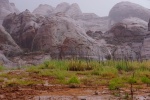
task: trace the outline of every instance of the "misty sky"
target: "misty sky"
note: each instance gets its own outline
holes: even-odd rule
[[[113,6],[114,5],[119,2],[124,1],[128,1],[139,4],[145,7],[150,9],[150,0],[10,0],[10,2],[14,2],[19,10],[22,11],[26,10],[24,9],[30,9],[28,10],[32,11],[37,7],[38,7],[39,4],[48,4],[54,7],[56,7],[56,5],[62,2],[67,2],[71,4],[72,3],[78,3],[82,11],[86,13],[94,13],[100,16],[107,16],[110,10]]]

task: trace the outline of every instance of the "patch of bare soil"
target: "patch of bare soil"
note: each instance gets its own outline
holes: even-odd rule
[[[121,89],[120,91],[120,95],[123,95],[124,95],[124,99],[123,98],[123,96],[122,97],[117,94],[119,92],[117,91],[111,91],[107,88],[104,86],[100,86],[96,88],[94,87],[86,87],[74,88],[70,88],[67,86],[59,85],[53,86],[35,85],[36,86],[31,86],[17,87],[19,86],[13,87],[1,88],[0,91],[0,100],[110,100],[117,100],[115,99],[122,100],[127,100],[129,100],[125,98],[125,95],[124,93],[129,93],[130,91],[125,89]],[[135,90],[134,94],[136,99],[139,100],[150,100],[150,90],[146,89],[143,89],[139,90]]]

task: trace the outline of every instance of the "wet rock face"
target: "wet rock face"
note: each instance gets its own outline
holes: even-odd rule
[[[47,17],[41,26],[38,30],[36,37],[33,44],[34,44],[34,49],[39,50],[50,51],[52,58],[63,58],[75,55],[79,55],[79,53],[83,54],[80,56],[85,57],[87,56],[87,51],[89,56],[90,55],[92,58],[96,57],[96,53],[98,49],[98,43],[94,43],[94,40],[88,36],[86,34],[84,30],[85,29],[79,28],[81,27],[77,24],[75,22],[73,19],[66,17],[55,16],[53,17],[47,19]],[[102,53],[102,51],[99,52]],[[90,49],[85,49],[88,48]]]
[[[120,23],[115,24],[105,35],[105,37],[113,37],[109,39],[110,43],[119,44],[126,43],[126,42],[130,43],[131,41],[131,43],[136,42],[142,42],[144,38],[147,33],[147,22],[144,21],[140,19],[136,18],[127,18],[129,19],[125,19]]]
[[[90,30],[86,32],[86,34],[94,39],[98,40],[102,38],[103,33],[100,31],[96,31],[94,32]]]
[[[144,40],[146,35],[148,34],[147,31],[147,22],[144,21],[140,19],[136,18],[128,18],[130,19],[125,19],[120,23],[115,24],[109,31],[104,34],[104,37],[108,44],[112,44],[114,49],[112,50],[112,54],[113,54],[115,58],[119,59],[120,57],[120,59],[124,58],[131,59],[140,59],[141,57],[141,49],[143,44],[142,44]],[[122,56],[122,57],[120,56],[121,54]]]
[[[70,56],[71,54],[70,50],[76,50],[75,54],[78,55],[81,50],[83,55],[82,57],[86,57],[88,51],[88,55],[92,57],[92,58],[96,58],[97,56],[97,51],[100,50],[100,53],[101,55],[106,54],[107,56],[107,51],[102,51],[100,46],[101,44],[102,43],[95,42],[95,40],[88,36],[85,32],[85,30],[80,27],[81,26],[77,24],[75,20],[74,20],[69,17],[63,16],[59,14],[60,15],[54,15],[48,18],[49,17],[43,18],[45,17],[40,18],[31,14],[30,12],[26,10],[26,11],[23,12],[17,15],[18,14],[11,14],[7,16],[4,20],[3,25],[13,38],[19,46],[23,48],[23,49],[27,49],[27,51],[41,51],[48,52],[51,54],[52,58],[63,58],[67,56]],[[75,42],[72,44],[71,40]],[[85,49],[88,48],[90,49]]]
[[[141,19],[147,22],[148,22],[150,14],[150,10],[141,6],[140,5],[129,2],[121,2],[117,4],[111,9],[110,13],[109,11],[109,16],[113,21],[118,22],[119,22],[126,18],[132,17],[136,17]]]
[[[146,60],[150,59],[150,36],[149,35],[147,36],[146,37],[144,40],[141,52],[142,59]]]
[[[3,22],[3,25],[8,32],[9,32],[12,37],[20,47],[24,49],[28,49],[31,48],[32,44],[32,41],[36,33],[38,25],[38,23],[37,25],[38,19],[27,10],[23,12],[17,15],[18,14],[11,14],[6,17]]]
[[[12,38],[9,33],[5,31],[5,30],[1,25],[0,28],[0,51],[3,51],[4,54],[8,56],[14,56],[21,53],[22,51]]]

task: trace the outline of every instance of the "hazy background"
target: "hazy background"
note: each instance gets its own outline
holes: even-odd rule
[[[62,2],[67,2],[71,4],[72,3],[78,3],[82,11],[86,13],[86,12],[90,13],[94,13],[100,16],[107,16],[111,8],[117,3],[123,1],[128,1],[139,4],[145,7],[150,9],[150,0],[10,0],[10,2],[12,2],[16,4],[16,6],[20,11],[24,11],[26,9],[30,9],[28,10],[32,11],[36,8],[37,8],[39,4],[48,4],[54,7],[58,6],[56,5]]]

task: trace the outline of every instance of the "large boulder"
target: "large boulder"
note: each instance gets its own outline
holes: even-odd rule
[[[40,19],[41,19],[43,18],[39,18],[39,19],[34,16],[30,11],[26,10],[25,11],[19,14],[11,14],[6,17],[3,22],[3,25],[7,31],[8,32],[9,32],[12,37],[16,42],[19,46],[25,50],[31,48],[32,44],[32,41],[34,37],[37,32],[38,26],[39,28],[38,23],[40,23]]]
[[[119,22],[123,20],[124,19],[131,17],[136,17],[141,19],[147,22],[148,22],[150,15],[150,10],[147,8],[145,8],[137,4],[136,4],[129,2],[121,2],[119,3],[118,3],[111,9],[109,13],[109,17],[110,17],[112,21],[117,22]]]
[[[42,15],[47,16],[53,12],[54,8],[51,6],[46,4],[42,5],[44,4],[40,4],[33,12],[33,14],[40,15]]]
[[[5,31],[5,30],[1,25],[0,28],[0,50],[4,52],[5,55],[10,56],[14,56],[21,53],[22,51],[12,38],[9,33]]]
[[[0,23],[1,25],[3,20],[8,14],[12,13],[16,12],[14,13],[19,13],[19,11],[15,6],[14,4],[9,2],[9,0],[0,0]]]
[[[127,55],[123,57],[125,58],[132,59],[141,59],[141,50],[142,44],[144,40],[146,35],[147,35],[147,22],[144,21],[138,18],[127,18],[129,19],[125,19],[120,23],[115,24],[109,31],[104,34],[104,37],[108,44],[110,44],[114,45],[113,48],[115,48],[112,52],[114,56],[114,57],[118,59],[119,57],[123,58],[121,57],[123,56],[119,56],[121,52],[121,50],[123,54],[121,55]],[[134,55],[135,56],[130,56],[132,55]],[[127,56],[128,54],[129,56]]]
[[[72,19],[67,17],[55,16],[47,19],[45,19],[45,20],[39,29],[34,39],[33,46],[34,49],[37,50],[42,50],[50,52],[52,57],[56,58],[62,58],[71,56],[86,57],[88,56],[95,59],[98,58],[98,54],[97,53],[99,49],[100,54],[104,56],[106,54],[107,56],[107,51],[105,52],[102,50],[101,45],[100,43],[95,42],[95,40],[89,37],[81,27]],[[105,50],[105,47],[104,48]]]

